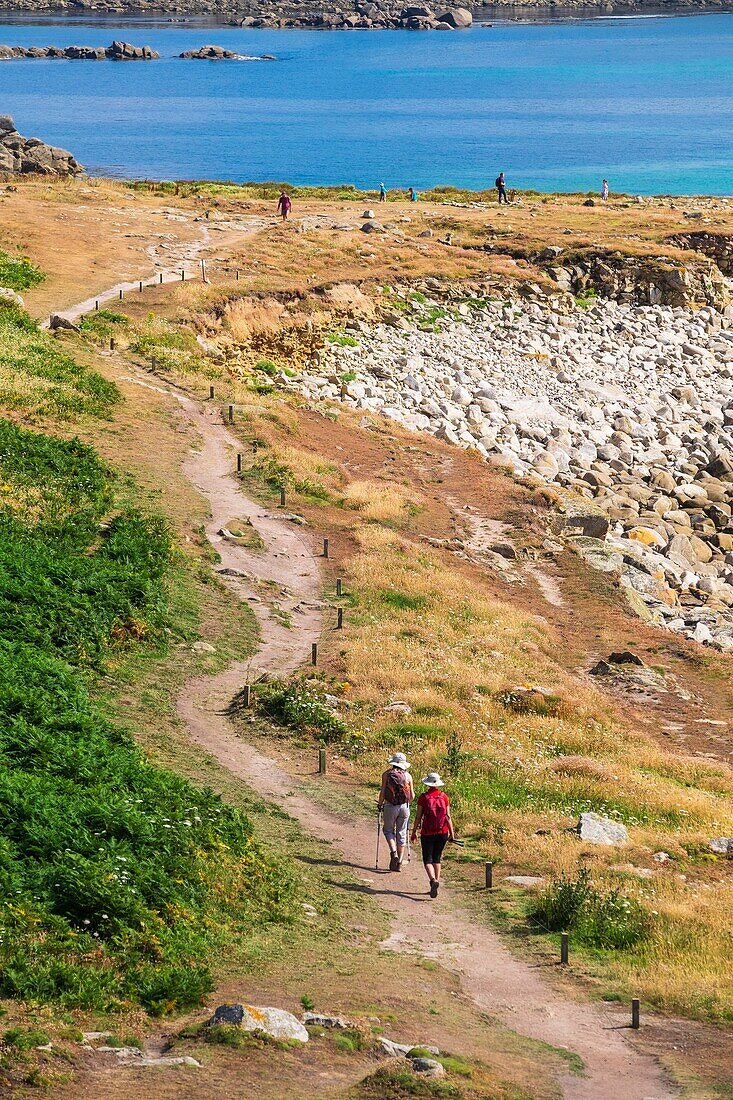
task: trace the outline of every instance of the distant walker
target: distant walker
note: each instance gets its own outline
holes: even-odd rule
[[[282,191],[279,197],[277,207],[278,212],[281,216],[283,222],[287,220],[292,206],[291,200],[288,194],[284,191]]]
[[[504,172],[502,171],[496,179],[495,184],[498,194],[498,202],[508,204],[508,200]]]

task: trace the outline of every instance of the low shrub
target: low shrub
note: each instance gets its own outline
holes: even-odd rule
[[[574,931],[580,941],[591,947],[610,949],[621,949],[635,946],[649,936],[651,916],[640,902],[623,894],[618,888],[604,889],[594,884],[587,869],[582,869],[575,879],[563,875],[549,884],[538,898],[531,917],[552,931]]]
[[[355,736],[350,727],[317,692],[302,684],[273,681],[258,689],[256,696],[257,705],[260,712],[282,725],[298,729],[328,743],[337,742],[343,744],[351,742]]]

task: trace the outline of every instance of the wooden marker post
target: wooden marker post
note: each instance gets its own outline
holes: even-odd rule
[[[561,957],[560,959],[561,965],[568,965],[569,959],[569,937],[568,933],[561,933]]]
[[[95,303],[95,311],[99,311],[99,300],[96,300]]]
[[[640,1027],[640,999],[632,999],[631,1008],[632,1017],[631,1020],[631,1028],[637,1031]]]
[[[185,281],[185,269],[182,269],[181,272],[181,280],[182,282]]]
[[[213,400],[215,393],[214,386],[210,384],[209,393],[209,398]]]
[[[143,282],[141,281],[139,281],[139,293],[142,293],[143,289]]]
[[[251,703],[251,689],[249,684],[244,686],[242,696],[242,706],[249,708]]]
[[[114,336],[110,338],[109,346],[111,351],[115,351],[115,341]]]
[[[160,272],[159,275],[159,284],[162,285],[163,283],[163,272]]]
[[[342,579],[337,577],[336,582],[336,596],[341,598],[342,594]]]
[[[311,663],[314,667],[317,665],[318,649],[317,643],[313,642],[311,646]]]
[[[326,749],[321,747],[319,750],[319,766],[318,770],[320,775],[325,775],[327,771]]]
[[[123,288],[120,288],[119,293],[119,299],[122,300],[123,300],[124,294]]]
[[[485,888],[490,891],[493,887],[493,862],[486,861],[485,866]]]
[[[234,421],[234,406],[230,404],[228,407],[228,419],[230,423]]]
[[[337,630],[343,630],[343,608],[339,607],[337,610]]]
[[[327,559],[329,558],[329,539],[324,537],[323,542],[323,557]]]
[[[285,487],[281,485],[280,492],[280,506],[284,508],[286,501],[286,496]]]
[[[242,472],[242,454],[238,452],[237,457],[237,472],[240,473]]]

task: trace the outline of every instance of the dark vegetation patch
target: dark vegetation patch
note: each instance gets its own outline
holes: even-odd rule
[[[106,1010],[136,1003],[157,1014],[197,1004],[213,986],[208,962],[228,937],[245,935],[256,925],[289,918],[290,880],[281,866],[263,856],[247,818],[211,793],[149,763],[130,735],[104,718],[88,695],[88,680],[133,644],[161,641],[166,614],[162,584],[171,553],[170,536],[160,518],[132,509],[109,515],[114,480],[90,448],[76,441],[56,440],[4,423],[0,437],[0,479],[34,497],[33,521],[0,501],[0,996]]]

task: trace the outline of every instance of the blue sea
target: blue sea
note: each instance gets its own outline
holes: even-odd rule
[[[604,175],[613,189],[636,193],[733,194],[733,13],[695,16],[602,18],[541,23],[498,22],[461,32],[349,31],[249,30],[138,19],[49,18],[42,21],[3,16],[0,42],[11,45],[107,45],[116,37],[159,50],[161,61],[132,63],[17,60],[0,62],[0,113],[12,113],[19,131],[70,149],[92,174],[162,179],[278,180],[299,184],[342,183],[371,187],[488,186],[502,169],[510,186],[551,190],[597,190]],[[207,62],[178,60],[178,53],[211,42],[247,55],[275,54],[278,61]]]

